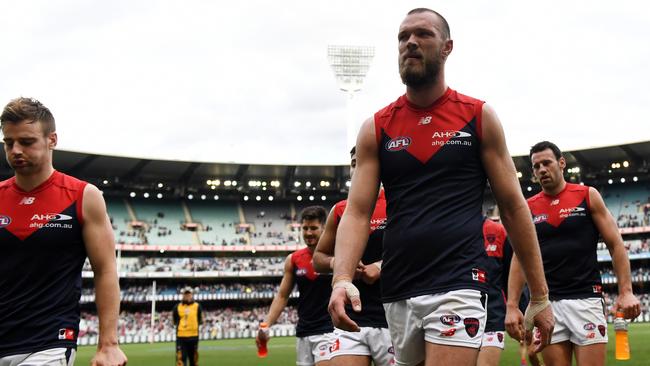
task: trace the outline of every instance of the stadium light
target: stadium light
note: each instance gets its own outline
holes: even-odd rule
[[[325,200],[327,199],[325,195],[323,195],[322,197],[321,195],[321,200],[323,201],[327,201]]]
[[[314,196],[309,196],[309,200],[312,201],[314,200]]]
[[[246,195],[243,197],[244,201],[248,201],[249,199],[250,198]]]
[[[306,187],[311,187],[311,182],[309,181],[308,180],[305,184]]]
[[[340,90],[346,92],[348,96],[347,101],[347,143],[348,147],[354,146],[358,130],[360,126],[356,118],[352,112],[352,102],[354,95],[362,89],[363,83],[369,69],[375,53],[374,47],[370,46],[336,45],[328,45],[328,60],[333,70]]]
[[[162,188],[164,186],[163,183],[159,182],[157,185],[158,188]]]
[[[108,180],[103,180],[103,184],[106,185],[108,185]]]
[[[608,185],[609,183],[611,185],[613,182],[612,178],[611,180],[610,178],[608,181]]]
[[[130,192],[129,196],[132,198],[136,197],[136,193],[134,192]]]
[[[272,196],[268,196],[268,200],[271,201],[273,201],[274,197]]]
[[[531,192],[532,191],[532,187],[528,186],[527,189],[528,192]]]
[[[214,195],[214,200],[219,200],[219,195]]]
[[[638,181],[638,177],[636,176],[634,176],[633,179],[634,182],[637,182]]]
[[[256,199],[255,197],[256,201],[261,201],[261,196],[257,195],[259,196],[256,196]]]
[[[299,201],[302,201],[302,196],[298,195],[296,199]]]
[[[620,181],[621,183],[625,183],[626,181],[626,179],[625,178],[621,178]]]
[[[347,180],[345,184],[347,188],[348,186],[348,189],[351,185],[351,181],[349,180]]]
[[[163,195],[162,193],[158,193],[157,196],[158,199],[162,199]]]
[[[624,161],[623,163],[623,167],[627,168],[628,166],[629,168],[629,163],[628,161]]]
[[[195,197],[191,194],[188,194],[187,198],[190,200],[191,200]]]
[[[143,195],[144,198],[149,198],[149,193],[147,192],[146,191]]]
[[[523,176],[522,172],[518,171],[517,172],[517,176],[518,178],[522,178]]]
[[[294,183],[294,187],[296,187],[296,188],[301,186],[301,182],[299,181],[295,181]]]
[[[205,194],[203,194],[200,196],[201,200],[205,200],[207,198]]]

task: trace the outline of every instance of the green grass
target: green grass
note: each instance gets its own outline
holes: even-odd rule
[[[290,337],[274,338],[269,342],[269,356],[264,359],[257,358],[253,339],[222,340],[216,341],[201,341],[199,346],[200,360],[200,366],[236,366],[245,365],[278,366],[295,365],[295,338]],[[607,365],[616,365],[638,366],[650,364],[650,324],[632,324],[630,328],[630,345],[632,357],[630,361],[614,361],[614,336],[613,327],[609,325],[609,337]],[[123,345],[123,349],[129,359],[129,366],[174,366],[174,343],[157,343],[155,344],[143,344]],[[503,353],[500,365],[519,366],[518,346],[513,340],[508,339],[506,349]],[[81,366],[89,365],[92,356],[94,352],[94,347],[79,347],[76,365]]]

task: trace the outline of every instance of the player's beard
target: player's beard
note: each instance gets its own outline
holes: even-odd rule
[[[423,57],[422,67],[418,68],[404,64],[405,60],[400,58],[399,67],[400,75],[403,83],[409,87],[415,89],[419,89],[425,86],[432,85],[435,83],[439,76],[443,60],[441,50],[439,50],[434,58]]]

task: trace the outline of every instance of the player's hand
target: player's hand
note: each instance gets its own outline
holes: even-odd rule
[[[349,291],[343,287],[335,287],[333,289],[328,307],[328,311],[332,319],[333,325],[337,328],[348,331],[358,332],[360,329],[358,325],[348,317],[345,311],[345,304],[352,304],[353,310],[357,312],[361,311],[361,303],[358,290],[356,291],[356,295],[355,297],[353,291]],[[349,285],[353,285],[348,281]]]
[[[127,364],[127,358],[118,345],[111,345],[107,346],[103,346],[99,347],[95,355],[91,361],[91,366],[123,366]]]
[[[380,270],[378,266],[374,264],[370,264],[365,266],[361,278],[364,283],[371,285],[377,281],[380,277]]]
[[[366,266],[360,261],[357,265],[354,275],[354,280],[359,280],[363,278],[363,274]]]
[[[615,307],[619,312],[623,312],[625,318],[631,320],[635,318],[640,315],[640,303],[637,297],[631,292],[627,292],[619,295],[616,301],[616,305]]]
[[[524,317],[520,309],[516,306],[507,306],[505,321],[506,330],[510,336],[514,339],[519,341],[523,341],[525,336],[524,321]]]
[[[550,344],[555,323],[552,308],[549,303],[546,307],[534,316],[533,321],[534,326],[536,327],[539,333],[540,343],[534,345],[533,350],[536,353],[540,352],[545,347]],[[529,346],[533,338],[532,329],[526,329],[526,341]]]

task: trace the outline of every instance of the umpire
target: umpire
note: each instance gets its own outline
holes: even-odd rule
[[[202,322],[202,310],[200,304],[193,300],[193,289],[189,286],[182,289],[182,301],[174,306],[173,313],[173,317],[174,323],[177,329],[176,336],[176,366],[198,366],[198,356],[199,326]],[[189,358],[189,364],[185,362]]]

